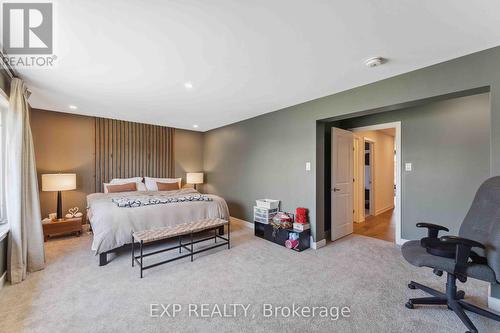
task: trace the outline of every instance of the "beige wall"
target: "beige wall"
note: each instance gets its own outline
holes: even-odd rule
[[[363,168],[364,160],[363,153],[363,138],[367,138],[374,142],[374,157],[375,161],[374,166],[374,188],[375,216],[385,211],[394,207],[394,137],[386,134],[381,131],[364,131],[362,132],[355,132],[355,135],[361,139],[361,155],[359,158],[361,168]],[[360,195],[358,200],[362,202],[364,195]],[[364,184],[364,177],[361,177],[360,183]],[[358,207],[363,206],[358,203]],[[362,171],[361,175],[365,175]]]
[[[94,118],[55,112],[36,110],[31,111],[31,123],[39,183],[40,188],[41,173],[77,173],[77,190],[63,193],[63,214],[67,212],[69,208],[77,206],[82,212],[86,208],[86,194],[95,192],[94,176],[95,178]],[[40,192],[40,200],[42,217],[47,217],[49,213],[56,211],[56,192]]]
[[[81,211],[85,211],[86,203],[86,195],[95,192],[95,130],[93,117],[83,116],[43,110],[31,110],[31,122],[37,167],[38,176],[44,173],[72,172],[77,174],[77,190],[63,193],[63,213],[67,212],[69,208],[77,206]],[[175,130],[174,140],[175,176],[185,178],[185,172],[203,170],[203,160],[202,147],[203,133],[184,130]],[[56,211],[56,193],[50,192],[40,192],[40,200],[42,216],[46,217],[50,213]]]
[[[182,177],[185,183],[186,173],[191,172],[199,172],[203,171],[203,133],[177,129],[175,133],[174,143],[175,159],[175,177]],[[197,189],[203,190],[202,186]]]

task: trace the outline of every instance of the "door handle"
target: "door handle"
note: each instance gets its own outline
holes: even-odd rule
[[[340,189],[338,188],[333,188],[334,193],[335,192],[340,191]]]

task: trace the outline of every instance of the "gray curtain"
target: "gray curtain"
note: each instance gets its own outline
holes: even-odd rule
[[[7,265],[8,279],[13,283],[18,283],[24,280],[28,272],[36,271],[45,268],[43,231],[42,229],[37,176],[33,144],[29,118],[29,107],[26,96],[27,92],[22,80],[14,78],[11,83],[9,106],[6,116],[6,176],[6,214],[10,229],[9,236]]]

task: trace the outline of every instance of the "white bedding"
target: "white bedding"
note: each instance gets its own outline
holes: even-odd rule
[[[99,193],[87,195],[88,209],[88,215],[94,235],[92,248],[97,254],[109,251],[120,246],[131,243],[131,232],[168,226],[189,222],[205,218],[216,218],[229,219],[229,212],[225,200],[215,195],[208,195],[213,201],[193,201],[126,208],[119,207],[112,202],[112,198],[118,198],[151,195],[156,196],[161,195],[177,197],[199,194],[195,189],[182,189],[177,191],[147,192]]]

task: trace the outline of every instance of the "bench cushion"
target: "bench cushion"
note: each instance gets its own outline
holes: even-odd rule
[[[229,221],[218,218],[212,218],[208,219],[204,219],[192,222],[185,223],[172,226],[135,232],[133,234],[134,239],[137,241],[146,243],[161,240],[172,238],[178,236],[187,235],[187,234],[200,232],[208,229],[212,229],[223,226],[229,223]]]

